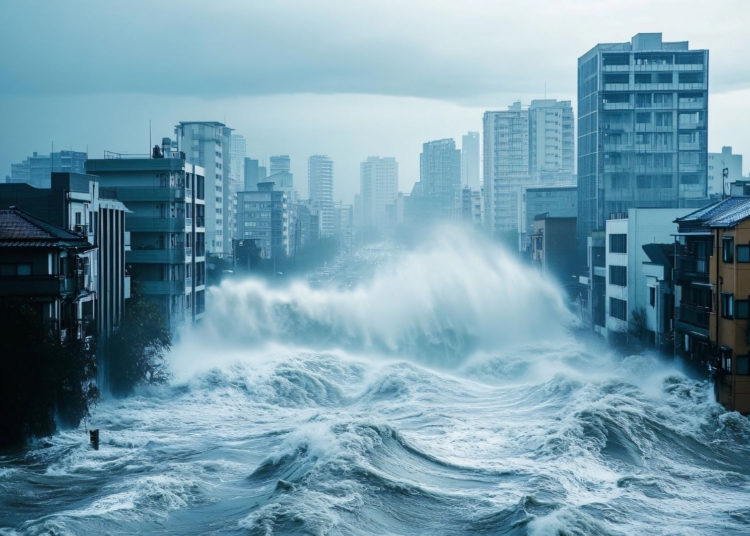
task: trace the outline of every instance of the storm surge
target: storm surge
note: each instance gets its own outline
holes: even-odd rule
[[[469,229],[446,226],[439,229],[415,251],[398,256],[353,290],[315,289],[301,281],[282,288],[271,286],[260,280],[229,281],[210,291],[211,313],[198,337],[210,337],[217,341],[235,341],[256,345],[272,341],[318,349],[339,348],[355,352],[370,352],[422,358],[431,362],[455,362],[474,352],[536,340],[541,336],[548,340],[562,337],[564,324],[572,320],[554,283],[546,279],[537,271],[521,265],[506,252]]]
[[[142,389],[132,399],[103,401],[90,424],[101,429],[101,450],[91,450],[82,431],[66,431],[24,453],[10,453],[0,456],[0,534],[79,534],[160,532],[174,534],[737,534],[750,532],[750,427],[746,419],[715,404],[709,382],[685,376],[674,364],[651,355],[616,357],[578,343],[564,329],[573,320],[556,285],[486,241],[446,227],[418,248],[372,267],[373,273],[354,289],[310,288],[304,281],[278,287],[254,280],[228,282],[213,290],[204,326],[176,346],[170,358],[176,377],[170,386]]]

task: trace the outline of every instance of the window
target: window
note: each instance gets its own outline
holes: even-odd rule
[[[82,217],[80,216],[82,216],[80,212],[76,212],[75,215],[75,225],[81,225]]]
[[[656,288],[654,287],[649,287],[649,297],[650,305],[655,308],[656,300]]]
[[[682,83],[695,84],[701,84],[703,81],[703,72],[684,72],[679,74],[679,83],[684,84]],[[693,88],[686,88],[689,89],[695,89]]]
[[[636,116],[636,123],[639,124],[650,124],[651,122],[651,114],[649,113],[637,113]]]
[[[627,322],[627,301],[614,298],[610,298],[610,316]]]
[[[721,310],[721,314],[723,318],[727,318],[729,319],[733,318],[734,312],[734,301],[732,293],[722,293],[721,298],[721,303],[722,305]]]
[[[611,265],[609,272],[610,279],[609,284],[625,287],[627,286],[627,267],[621,266]]]
[[[735,319],[750,319],[750,309],[748,300],[737,300],[735,303]]]
[[[723,237],[723,262],[728,263],[734,263],[734,241],[733,237]]]
[[[648,74],[635,74],[635,83],[638,84],[647,84],[651,83],[651,75],[650,73]]]
[[[673,76],[672,73],[657,73],[657,83],[663,84],[664,83],[671,84],[673,80]]]
[[[609,241],[609,253],[627,253],[627,234],[611,234]]]
[[[737,262],[742,263],[746,263],[750,262],[750,246],[746,245],[738,245],[736,249],[737,249]]]
[[[721,348],[721,359],[722,363],[721,363],[723,370],[731,374],[732,370],[732,350],[727,348]]]
[[[737,356],[737,368],[736,375],[746,375],[750,374],[750,356],[746,355],[742,356]]]

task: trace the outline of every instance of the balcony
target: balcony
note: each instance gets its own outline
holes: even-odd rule
[[[123,203],[143,201],[144,202],[168,202],[183,201],[186,197],[184,188],[178,187],[174,188],[168,187],[121,187],[117,189],[117,199]]]
[[[171,295],[184,294],[185,286],[183,281],[173,280],[171,281],[142,281],[140,282],[143,287],[145,294],[156,295]]]
[[[709,326],[710,312],[708,309],[688,305],[677,307],[677,316],[676,320],[688,325],[707,330]]]
[[[188,220],[180,218],[126,218],[126,227],[129,232],[186,232]]]
[[[126,258],[128,263],[152,263],[175,264],[185,262],[185,250],[179,247],[172,249],[148,249],[132,250],[126,253]]]
[[[696,282],[708,282],[709,274],[709,259],[707,258],[680,256],[677,260],[675,271],[675,279],[679,281]]]
[[[82,278],[76,277],[65,277],[61,275],[44,275],[40,276],[20,276],[0,277],[0,295],[9,296],[36,297],[57,297],[67,294],[77,293],[79,289],[83,289],[83,283]]]

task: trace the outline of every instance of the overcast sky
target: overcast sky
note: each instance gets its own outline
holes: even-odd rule
[[[467,130],[480,131],[483,111],[506,108],[513,100],[528,101],[545,96],[575,101],[577,58],[599,42],[626,42],[637,32],[663,32],[665,40],[689,40],[691,47],[710,49],[709,151],[728,145],[747,156],[745,174],[750,166],[750,0],[461,0],[350,0],[344,1],[272,0],[197,1],[1,0],[0,5],[0,176],[10,174],[10,165],[35,151],[48,154],[50,147],[89,151],[91,157],[101,157],[103,150],[146,153],[149,145],[148,126],[151,119],[154,140],[173,135],[173,125],[182,120],[220,120],[247,138],[249,156],[267,160],[271,154],[290,154],[297,188],[307,194],[306,156],[320,152],[334,158],[335,197],[350,203],[359,186],[359,162],[369,155],[396,156],[400,167],[400,189],[408,193],[418,177],[421,143],[451,136],[458,141]]]

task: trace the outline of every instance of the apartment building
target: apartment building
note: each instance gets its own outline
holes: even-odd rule
[[[365,161],[360,163],[360,188],[362,207],[362,225],[366,227],[375,227],[382,229],[394,223],[386,212],[386,207],[394,205],[398,194],[398,163],[394,157],[384,157],[370,156]]]
[[[577,218],[577,188],[573,186],[563,187],[553,187],[523,187],[518,198],[518,219],[519,251],[528,252],[530,245],[530,237],[534,232],[534,218],[542,214],[546,214],[550,217],[567,218]],[[577,249],[575,243],[573,248]]]
[[[553,217],[546,214],[536,215],[533,221],[533,232],[530,237],[531,249],[531,263],[547,276],[553,279],[572,297],[579,287],[577,278],[576,253],[576,217]]]
[[[168,138],[163,141],[162,149],[151,158],[147,155],[125,155],[105,151],[105,158],[88,160],[86,166],[87,171],[98,176],[101,187],[114,191],[117,199],[123,202],[131,212],[125,222],[125,230],[130,233],[131,250],[126,252],[125,261],[133,281],[138,282],[146,298],[159,306],[163,317],[173,334],[178,335],[183,329],[200,321],[205,313],[206,241],[206,181],[203,168],[186,162],[185,152],[175,151]]]
[[[321,227],[321,237],[331,237],[334,233],[334,208],[333,185],[333,161],[330,157],[323,155],[314,155],[309,157],[308,162],[308,189],[311,205],[320,213]]]
[[[232,234],[234,227],[234,201],[235,187],[231,177],[231,137],[233,129],[219,122],[190,122],[179,122],[175,129],[179,150],[185,154],[186,162],[204,169],[206,182],[205,221],[206,249],[210,254],[222,257],[230,254],[232,245]]]
[[[462,188],[468,187],[473,190],[478,191],[480,188],[480,137],[478,132],[469,132],[462,136],[461,159],[461,171],[462,175],[461,182]]]
[[[240,192],[238,198],[239,207],[237,216],[238,226],[241,234],[240,239],[253,239],[261,250],[261,257],[270,260],[278,260],[287,256],[290,248],[290,233],[289,208],[285,191],[275,189],[273,182],[268,181],[257,184],[257,190]]]
[[[609,214],[624,212],[631,208],[656,208],[701,207],[707,200],[708,50],[690,50],[688,42],[664,42],[661,33],[639,33],[626,43],[598,44],[578,59],[578,140],[579,244],[585,244],[592,231],[604,229]]]
[[[20,163],[11,165],[11,175],[6,177],[6,183],[25,183],[38,188],[49,188],[51,184],[51,172],[60,172],[85,173],[85,162],[87,158],[87,153],[67,150],[56,152],[46,155],[40,155],[35,152]]]
[[[708,153],[707,182],[708,196],[715,200],[721,199],[730,194],[731,183],[743,180],[743,166],[742,155],[734,154],[731,146],[723,146],[721,153]]]

